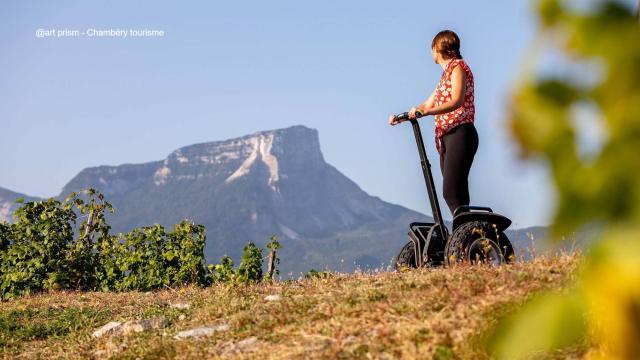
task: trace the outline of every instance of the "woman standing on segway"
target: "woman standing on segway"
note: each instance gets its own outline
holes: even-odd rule
[[[409,119],[415,119],[418,111],[422,116],[435,115],[435,137],[436,147],[440,156],[440,165],[443,177],[443,196],[452,214],[460,205],[469,205],[470,201],[468,186],[468,176],[478,145],[478,134],[473,124],[475,112],[474,101],[474,82],[473,75],[469,67],[462,58],[460,51],[460,40],[454,31],[445,30],[438,33],[434,38],[431,45],[432,59],[443,68],[442,76],[436,88],[427,100],[409,111]],[[389,119],[390,125],[395,125],[403,121],[392,115]]]

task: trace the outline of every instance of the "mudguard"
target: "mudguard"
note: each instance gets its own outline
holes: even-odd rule
[[[495,224],[499,232],[500,231],[504,231],[511,225],[512,221],[508,218],[502,215],[495,213],[491,212],[479,211],[469,211],[465,212],[462,212],[456,215],[453,220],[453,228],[452,233],[461,225],[468,222],[473,221],[485,221],[492,224]]]

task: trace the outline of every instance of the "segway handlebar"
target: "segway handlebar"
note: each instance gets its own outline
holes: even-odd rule
[[[409,112],[405,112],[400,114],[395,115],[396,122],[397,121],[402,121],[409,120]],[[419,118],[423,116],[421,112],[417,111],[416,114],[416,118]]]

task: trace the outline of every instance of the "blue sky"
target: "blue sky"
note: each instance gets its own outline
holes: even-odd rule
[[[544,164],[520,161],[505,124],[505,105],[536,26],[528,1],[315,1],[110,1],[4,1],[0,3],[0,186],[31,195],[54,196],[79,170],[90,166],[145,162],[162,159],[178,147],[200,142],[225,139],[258,131],[300,124],[318,129],[324,158],[374,196],[426,213],[430,213],[410,126],[391,127],[386,123],[389,113],[403,111],[430,95],[442,71],[431,60],[428,49],[433,35],[446,27],[455,30],[462,38],[462,53],[474,72],[476,84],[476,122],[481,142],[470,177],[472,203],[491,206],[511,217],[517,227],[544,224],[550,219],[554,198]],[[35,38],[36,29],[158,29],[166,32],[163,38]],[[431,117],[421,122],[438,189],[441,185],[437,156],[433,146],[433,123]]]

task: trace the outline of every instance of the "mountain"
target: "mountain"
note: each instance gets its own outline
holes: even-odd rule
[[[30,201],[35,201],[40,199],[35,197],[31,197],[20,193],[14,192],[4,188],[0,187],[0,221],[12,222],[12,215],[16,208],[18,208],[20,204],[16,204],[15,201],[21,198],[23,198],[25,202]]]
[[[278,235],[283,246],[281,268],[283,274],[305,272],[310,268],[329,268],[352,272],[356,264],[365,267],[376,267],[389,262],[406,240],[406,227],[409,222],[429,220],[426,216],[367,194],[356,184],[326,162],[321,153],[317,131],[303,126],[294,126],[289,128],[261,132],[234,139],[192,145],[178,149],[163,160],[140,164],[94,167],[83,170],[64,187],[61,196],[88,187],[94,187],[103,192],[116,209],[116,214],[109,220],[115,231],[128,231],[135,227],[156,223],[171,226],[186,217],[207,227],[207,244],[205,252],[209,261],[216,261],[226,253],[238,261],[244,244],[249,241],[263,246],[272,234]]]
[[[71,192],[92,187],[100,190],[115,207],[116,213],[107,219],[115,232],[126,232],[136,227],[160,223],[169,228],[186,218],[205,225],[207,230],[206,258],[215,263],[225,253],[239,261],[243,245],[251,241],[262,247],[273,234],[278,235],[283,246],[281,252],[281,274],[295,276],[312,268],[352,272],[357,267],[374,268],[390,264],[392,259],[407,241],[407,225],[414,221],[430,221],[430,217],[369,195],[323,159],[317,131],[303,126],[294,126],[288,128],[261,132],[234,139],[196,144],[178,149],[163,160],[139,164],[126,164],[118,166],[101,166],[84,169],[62,189],[61,199]],[[545,227],[506,231],[516,249],[532,247],[532,236],[536,241],[547,236]],[[0,188],[0,219],[7,217],[16,207],[13,200],[24,196],[27,201],[35,199]]]

